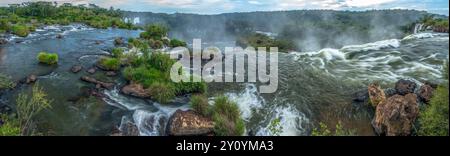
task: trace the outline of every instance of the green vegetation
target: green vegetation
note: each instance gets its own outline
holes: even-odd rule
[[[3,125],[0,124],[0,136],[20,136],[20,128],[19,128],[17,120],[12,119],[8,116],[4,114],[0,114],[0,121],[4,122],[3,123]]]
[[[448,73],[449,75],[448,68],[448,61],[445,66],[444,73],[444,77],[448,80],[444,84],[440,86],[434,91],[433,96],[428,106],[424,106],[427,108],[421,110],[418,120],[420,124],[420,128],[417,135],[428,136],[449,136],[449,94]]]
[[[38,2],[27,2],[20,4],[12,4],[7,7],[0,7],[0,17],[3,17],[0,21],[0,32],[5,33],[12,33],[25,38],[30,32],[35,31],[36,27],[44,25],[51,25],[56,24],[63,25],[67,25],[71,23],[83,23],[95,28],[103,28],[114,27],[124,29],[135,29],[139,28],[130,23],[127,23],[122,20],[122,11],[113,8],[107,9],[101,8],[93,4],[89,4],[89,6],[83,5],[75,6],[69,3],[65,3],[61,5],[51,2],[45,2],[42,1]]]
[[[278,47],[278,51],[281,52],[288,52],[297,50],[296,44],[291,41],[282,39],[278,39],[272,38],[266,35],[258,33],[255,33],[250,35],[243,37],[238,38],[236,42],[237,45],[242,47],[245,48],[248,46],[250,46],[256,49],[260,47],[266,47],[266,50],[269,51],[271,47]]]
[[[197,112],[202,115],[206,117],[206,116],[210,116],[210,110],[208,102],[208,99],[203,95],[193,95],[191,98],[190,102],[191,108],[192,108]]]
[[[98,62],[98,66],[99,64],[100,68],[102,68],[106,70],[110,70],[115,71],[119,70],[121,66],[121,63],[119,59],[117,58],[102,57]]]
[[[122,58],[124,56],[123,52],[124,54],[124,49],[122,48],[114,48],[111,53],[113,54],[111,55],[115,58]]]
[[[32,94],[31,98],[27,95],[23,93],[19,94],[16,104],[17,114],[18,120],[21,130],[21,134],[24,135],[30,135],[34,134],[34,128],[35,124],[33,120],[34,117],[43,110],[51,108],[51,105],[52,101],[48,99],[47,100],[47,95],[43,90],[38,84],[35,84],[32,89]]]
[[[319,128],[317,128],[313,129],[312,134],[312,136],[355,136],[355,131],[353,130],[348,130],[343,127],[341,122],[339,121],[337,125],[335,126],[334,131],[329,129],[328,126],[321,122],[319,124]]]
[[[168,35],[167,34],[169,30],[167,27],[160,24],[152,24],[145,27],[145,32],[143,32],[140,34],[140,38],[147,39],[160,40],[164,37]]]
[[[58,62],[58,54],[54,53],[40,52],[37,57],[38,61],[41,63],[47,64],[50,65],[57,64]]]
[[[175,91],[172,84],[168,83],[164,83],[157,82],[153,83],[149,86],[150,94],[152,97],[152,98],[161,103],[167,103],[175,97]]]
[[[0,74],[0,90],[3,89],[10,89],[15,87],[15,83],[7,76],[1,73]]]
[[[237,104],[231,101],[226,97],[224,97],[226,96],[216,97],[214,106],[212,108],[212,118],[215,124],[214,131],[216,135],[221,136],[238,136],[243,135],[243,134],[245,130],[245,125],[243,119],[241,118],[241,114]]]
[[[187,43],[186,45],[186,42],[176,39],[171,39],[173,40],[170,40],[169,46],[172,47],[186,47]]]

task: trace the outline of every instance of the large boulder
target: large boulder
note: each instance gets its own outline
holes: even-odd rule
[[[115,37],[114,44],[117,45],[123,45],[125,43],[122,37],[117,37],[116,39]]]
[[[109,90],[113,88],[114,87],[114,83],[110,83],[104,82],[99,81],[94,78],[86,76],[82,76],[80,79],[86,82],[92,83],[99,86],[103,88],[109,89]]]
[[[141,98],[149,98],[151,97],[150,92],[141,85],[140,84],[132,83],[131,84],[124,86],[121,90],[122,93],[128,95]]]
[[[395,95],[389,98],[385,101],[381,103],[377,106],[374,120],[372,122],[375,131],[378,135],[397,136],[407,136],[411,134],[412,125],[413,125],[419,113],[419,107],[417,103],[417,96],[414,94],[408,94],[404,96],[399,95]]]
[[[410,93],[414,93],[416,87],[416,83],[412,81],[408,80],[407,80],[402,79],[398,81],[395,85],[395,87],[397,94],[401,95],[405,95]]]
[[[177,110],[171,117],[169,120],[167,128],[167,134],[171,136],[202,136],[209,135],[213,133],[214,123],[208,118],[206,118],[191,110],[187,111]]]
[[[380,86],[376,84],[370,84],[368,87],[368,92],[371,104],[373,107],[377,107],[377,105],[386,100],[386,96],[385,95],[384,90],[382,90]]]
[[[418,92],[418,96],[419,98],[422,102],[427,103],[431,100],[434,90],[435,89],[431,86],[426,84],[421,86]]]

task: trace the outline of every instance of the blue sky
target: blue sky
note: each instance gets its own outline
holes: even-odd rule
[[[410,9],[423,10],[434,13],[448,15],[449,9],[449,0],[47,0],[50,1],[56,1],[61,3],[68,2],[76,4],[81,4],[94,3],[104,7],[110,7],[119,8],[123,10],[136,11],[145,11],[154,12],[173,13],[177,12],[184,13],[214,14],[234,12],[264,11],[285,10],[316,9],[350,10],[388,9]],[[41,0],[0,0],[0,5],[4,5],[12,3],[20,3],[26,1],[43,1]]]

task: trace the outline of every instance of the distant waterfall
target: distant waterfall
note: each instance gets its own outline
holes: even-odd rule
[[[135,24],[135,25],[140,23],[140,18],[139,17],[129,18],[127,17],[123,20],[127,23],[130,22],[134,24]]]
[[[416,24],[414,30],[414,34],[416,34],[423,30],[423,28],[424,24],[420,23],[418,24]]]

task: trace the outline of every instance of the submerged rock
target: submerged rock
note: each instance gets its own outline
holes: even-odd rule
[[[367,102],[369,98],[368,90],[366,89],[359,91],[353,94],[353,101],[356,102]]]
[[[31,75],[29,75],[26,79],[26,83],[29,84],[33,83],[37,81],[37,76],[33,74]]]
[[[106,71],[106,76],[110,77],[117,76],[117,73],[113,71],[108,71],[107,73]]]
[[[57,34],[56,37],[58,39],[62,39],[63,37],[63,35],[61,34]]]
[[[5,38],[0,38],[0,45],[3,45],[8,43],[8,40],[4,39]]]
[[[414,94],[408,94],[404,96],[399,95],[395,95],[389,98],[385,101],[381,103],[377,106],[374,120],[372,121],[372,125],[375,131],[378,135],[397,136],[407,136],[411,134],[412,127],[419,113],[419,108],[417,102],[417,96]]]
[[[402,79],[398,81],[395,85],[395,89],[397,93],[397,94],[401,95],[405,95],[410,93],[414,93],[416,87],[416,83],[412,81],[408,80],[406,80]]]
[[[87,71],[89,74],[94,74],[95,73],[97,69],[94,67],[89,68]]]
[[[99,81],[94,78],[93,78],[86,76],[82,76],[81,79],[82,80],[86,82],[92,83],[96,85],[99,85],[100,87],[108,89],[108,90],[113,89],[114,85],[114,83],[110,83],[104,82]]]
[[[191,110],[187,111],[177,110],[171,117],[168,122],[167,131],[168,135],[175,136],[199,136],[208,135],[213,133],[214,124],[211,120],[211,119],[203,117],[195,112]]]
[[[431,100],[434,90],[433,86],[427,85],[426,84],[421,86],[418,92],[418,96],[421,101],[425,103],[427,103]]]
[[[368,92],[370,100],[372,106],[375,107],[386,100],[386,97],[384,92],[378,84],[370,84],[368,87]]]
[[[122,37],[117,37],[116,39],[115,37],[114,44],[117,45],[123,45],[124,43],[124,41]]]
[[[388,88],[384,90],[384,92],[387,98],[388,98],[398,93],[396,91],[394,88]]]
[[[75,65],[71,68],[71,72],[76,73],[77,73],[83,69],[84,68],[80,65]]]
[[[139,84],[132,83],[129,85],[124,86],[121,90],[122,93],[128,95],[141,98],[150,98],[151,96],[149,91],[145,89],[144,88],[143,86]]]

